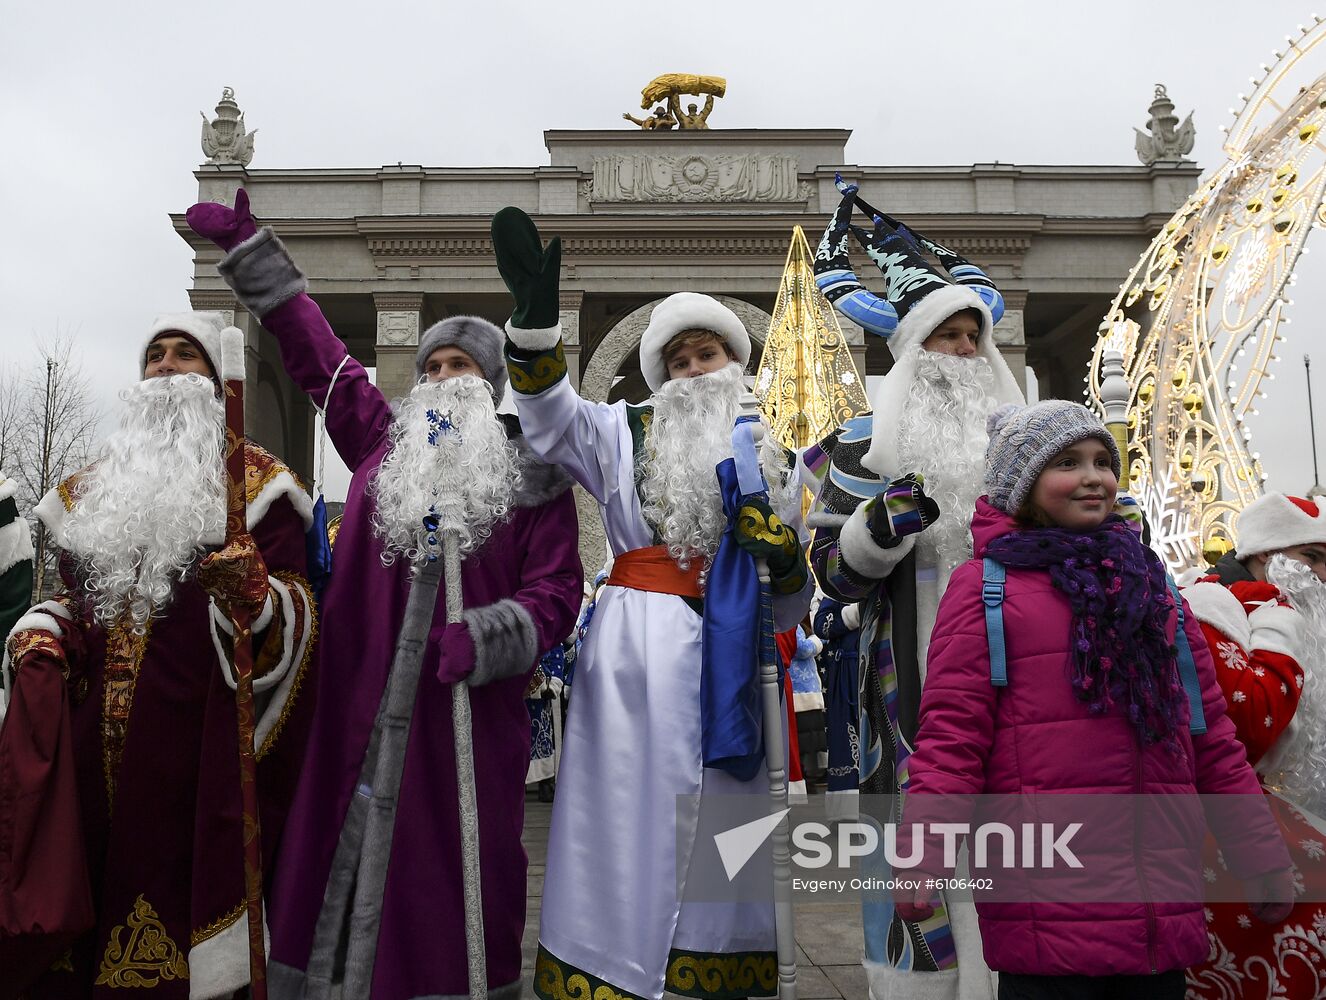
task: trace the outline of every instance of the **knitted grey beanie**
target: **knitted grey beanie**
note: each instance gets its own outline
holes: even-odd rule
[[[1113,469],[1117,477],[1121,470],[1120,455],[1114,439],[1097,416],[1081,404],[1064,400],[1050,400],[1027,406],[1005,404],[992,412],[987,421],[989,440],[986,453],[985,486],[989,503],[1005,513],[1014,514],[1026,500],[1042,470],[1059,451],[1093,437],[1105,444],[1111,455]]]
[[[453,316],[431,326],[421,335],[416,356],[416,378],[423,376],[426,359],[439,347],[454,346],[464,351],[472,357],[491,386],[495,403],[500,402],[505,389],[508,377],[503,351],[505,337],[501,329],[489,321],[477,316]]]

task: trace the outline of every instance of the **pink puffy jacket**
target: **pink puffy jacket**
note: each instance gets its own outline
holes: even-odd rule
[[[1240,819],[1236,824],[1207,813],[1230,871],[1244,879],[1289,867],[1288,854],[1262,800],[1260,786],[1229,718],[1199,622],[1186,613],[1185,626],[1197,669],[1208,732],[1193,738],[1188,734],[1186,705],[1181,740],[1187,753],[1182,759],[1159,746],[1143,748],[1134,727],[1118,712],[1092,717],[1070,687],[1070,605],[1044,571],[1008,569],[1004,606],[1008,686],[996,689],[991,682],[982,590],[982,553],[993,539],[1015,529],[1014,521],[980,499],[972,526],[976,557],[956,570],[940,604],[928,658],[916,748],[909,761],[909,793],[922,816],[925,808],[914,796],[990,794],[1239,794]],[[1198,873],[1202,840],[1199,812],[1197,830],[1128,827],[1126,835],[1110,841],[1109,851],[1085,860],[1088,877],[1128,892],[1113,897],[1137,902],[986,902],[976,899],[985,957],[992,970],[1038,975],[1148,974],[1186,967],[1207,959],[1209,949],[1202,902],[1151,902],[1152,888],[1180,866]]]

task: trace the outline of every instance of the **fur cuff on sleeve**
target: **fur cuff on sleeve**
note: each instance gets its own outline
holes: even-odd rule
[[[841,613],[841,619],[844,626],[850,631],[855,631],[860,627],[861,619],[861,609],[859,603],[844,606]]]
[[[470,686],[479,686],[496,680],[523,675],[534,665],[539,655],[537,629],[528,611],[516,601],[508,598],[486,606],[464,611],[462,618],[468,629],[475,648],[475,668],[469,679]]]
[[[868,526],[866,505],[862,504],[848,517],[841,530],[839,538],[839,553],[851,569],[864,576],[873,579],[882,579],[888,576],[897,564],[904,559],[914,546],[916,535],[908,535],[892,546],[884,547],[877,544],[871,534]]]
[[[58,639],[64,638],[63,624],[72,622],[72,617],[68,609],[57,601],[46,601],[34,606],[15,622],[7,638],[12,638],[20,632],[32,629],[40,629],[48,632]]]
[[[0,574],[22,562],[29,561],[34,557],[29,523],[23,517],[15,517],[14,520],[0,526]]]
[[[269,227],[264,227],[255,235],[231,251],[217,266],[220,274],[246,308],[260,319],[273,310],[306,290],[308,282],[295,264],[281,241]]]
[[[527,330],[515,328],[508,319],[505,328],[507,337],[516,348],[523,351],[534,352],[549,350],[555,346],[561,339],[561,327],[560,323],[550,328]]]

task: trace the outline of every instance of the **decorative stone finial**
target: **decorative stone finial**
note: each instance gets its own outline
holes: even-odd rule
[[[253,157],[253,145],[257,130],[246,134],[243,115],[234,99],[233,88],[224,87],[220,101],[215,109],[217,117],[209,123],[205,113],[200,112],[203,119],[201,144],[208,163],[248,165]]]
[[[1179,120],[1164,85],[1156,84],[1154,100],[1149,108],[1150,116],[1147,126],[1150,134],[1135,129],[1136,137],[1135,148],[1140,161],[1145,165],[1149,166],[1159,161],[1180,161],[1194,148],[1195,132],[1191,112],[1176,130]]]

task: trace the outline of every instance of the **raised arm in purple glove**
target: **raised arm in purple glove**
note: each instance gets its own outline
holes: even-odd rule
[[[247,192],[241,187],[235,195],[235,207],[232,209],[222,204],[209,202],[195,204],[186,212],[186,219],[191,229],[199,235],[209,240],[228,253],[245,241],[257,234],[257,226],[251,214]]]

